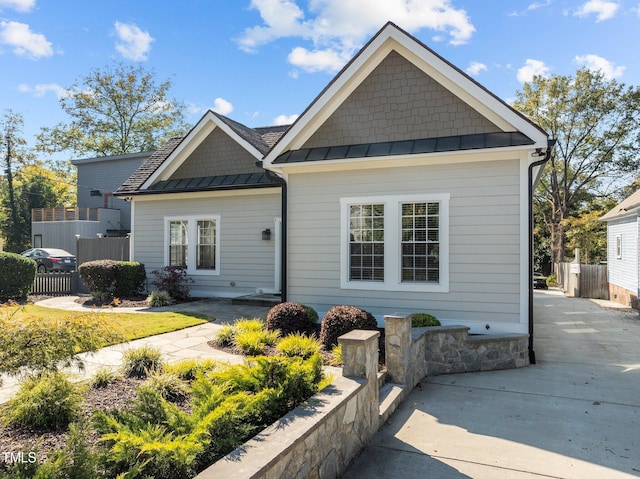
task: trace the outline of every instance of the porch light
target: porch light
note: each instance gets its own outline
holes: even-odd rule
[[[262,231],[262,240],[269,241],[271,238],[271,232],[269,228],[268,228]]]

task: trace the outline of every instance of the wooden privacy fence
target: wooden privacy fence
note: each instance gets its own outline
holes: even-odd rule
[[[79,276],[79,272],[51,272],[47,273],[36,273],[33,286],[30,294],[57,295],[67,295],[79,293],[79,286],[81,282]]]
[[[583,264],[579,265],[579,274],[575,273],[578,265],[574,263],[558,263],[555,268],[558,282],[560,288],[571,296],[587,298],[602,299],[609,300],[609,293],[607,265],[587,265]]]
[[[103,238],[79,238],[77,241],[77,262],[78,266],[86,262],[103,259],[110,259],[120,261],[129,261],[129,250],[130,240],[126,237],[105,237]]]

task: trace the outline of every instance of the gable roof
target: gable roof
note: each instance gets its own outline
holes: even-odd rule
[[[147,159],[115,192],[116,196],[140,194],[192,191],[268,186],[278,185],[278,183],[268,179],[265,175],[226,175],[181,179],[181,181],[171,181],[170,177],[197,147],[217,126],[259,161],[287,129],[289,125],[252,128],[209,110],[185,136],[171,138]],[[186,183],[190,186],[185,189]]]
[[[395,52],[415,66],[425,74],[495,125],[502,132],[516,132],[529,139],[526,145],[530,148],[548,148],[548,135],[544,130],[490,92],[468,75],[453,65],[415,38],[389,21],[336,76],[314,100],[268,153],[263,161],[265,168],[284,163],[293,165],[294,161],[283,159],[288,152],[296,152],[297,159],[304,157],[305,144],[320,127],[367,78],[385,59],[391,52]],[[411,140],[432,140],[435,138],[424,138],[418,137]],[[519,143],[495,146],[524,146]],[[449,149],[436,150],[432,152],[453,151]],[[460,137],[460,144],[466,143],[466,139]],[[327,146],[346,146],[337,144]]]
[[[640,214],[640,189],[621,202],[600,218],[601,221],[608,221],[622,218],[628,216],[636,216]]]

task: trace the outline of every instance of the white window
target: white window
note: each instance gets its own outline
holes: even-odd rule
[[[189,216],[185,217],[165,217],[165,264],[173,266],[181,266],[186,268],[189,274],[211,274],[218,275],[220,270],[219,265],[220,257],[219,236],[220,216],[208,216],[204,217]]]
[[[616,238],[616,258],[618,259],[622,259],[622,237],[621,235],[617,235]]]
[[[449,194],[424,194],[371,197],[341,198],[341,287],[345,289],[364,289],[402,291],[449,292],[448,239],[448,226]]]

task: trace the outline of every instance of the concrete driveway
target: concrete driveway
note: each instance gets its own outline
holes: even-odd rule
[[[635,310],[608,308],[611,304],[576,298],[566,298],[557,290],[535,292],[535,348],[538,364],[524,369],[431,377],[415,389],[344,475],[345,478],[457,479],[464,478],[623,478],[640,477],[640,318]]]

